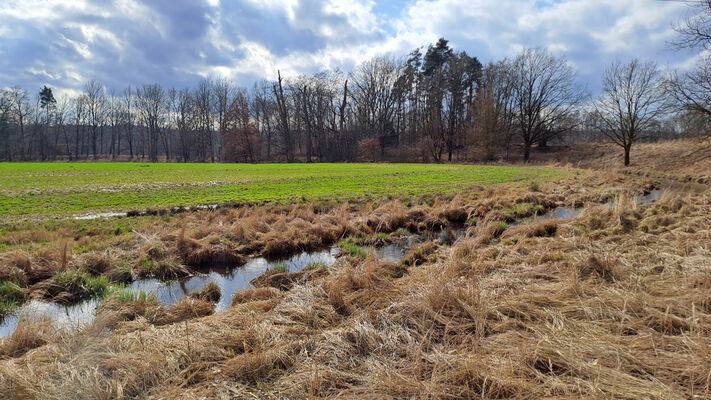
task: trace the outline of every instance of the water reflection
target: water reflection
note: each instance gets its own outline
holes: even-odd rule
[[[251,258],[244,266],[230,270],[222,269],[213,269],[203,274],[185,279],[165,282],[157,279],[138,279],[129,286],[133,290],[154,294],[162,305],[170,305],[181,299],[183,296],[202,289],[210,282],[215,282],[220,288],[222,296],[214,311],[224,311],[230,307],[232,297],[236,292],[253,287],[250,282],[277,264],[284,265],[289,272],[299,272],[311,264],[333,265],[340,250],[337,246],[327,250],[302,253],[287,259],[279,260],[269,260],[259,257]],[[9,336],[16,327],[20,316],[31,318],[47,317],[57,322],[58,327],[75,328],[93,321],[96,309],[101,301],[97,299],[91,299],[69,306],[33,300],[26,303],[0,322],[0,337]],[[396,262],[403,258],[406,250],[401,244],[392,244],[387,246],[372,249],[375,257]]]
[[[220,288],[222,297],[214,310],[223,311],[229,308],[233,295],[237,292],[252,287],[251,281],[277,264],[282,264],[291,272],[297,272],[312,264],[333,265],[341,249],[333,246],[331,249],[309,253],[305,252],[284,260],[269,260],[259,257],[250,259],[244,266],[230,270],[222,269],[213,269],[203,274],[186,279],[166,282],[155,279],[140,279],[133,282],[129,287],[137,292],[141,290],[155,295],[161,304],[170,305],[190,293],[201,290],[208,282],[215,282]],[[32,318],[45,316],[55,321],[59,327],[75,328],[92,322],[100,300],[91,299],[69,306],[32,300],[19,307],[16,312],[4,318],[0,323],[0,337],[9,336],[14,330],[21,316]],[[450,245],[467,233],[463,228],[453,228],[423,235],[410,235],[388,245],[379,247],[365,247],[368,252],[372,251],[376,258],[399,262],[414,245],[427,241],[439,239],[443,244]],[[573,208],[559,207],[533,219],[538,220],[575,218],[582,213],[583,208]],[[661,199],[662,190],[655,189],[641,198],[642,205]],[[529,219],[512,223],[514,225],[531,221]],[[609,207],[615,203],[608,203]]]

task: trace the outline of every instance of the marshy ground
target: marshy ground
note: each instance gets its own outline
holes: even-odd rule
[[[101,298],[90,324],[62,330],[52,319],[21,318],[11,335],[0,340],[0,392],[9,398],[277,398],[612,398],[649,399],[707,398],[711,397],[711,197],[704,179],[710,170],[655,165],[620,171],[562,168],[561,176],[462,193],[354,202],[320,202],[227,208],[171,215],[45,223],[41,228],[20,224],[3,232],[0,277],[7,287],[0,288],[7,309],[35,298],[56,303]],[[328,262],[305,262],[298,268],[275,262],[247,288],[228,296],[209,280],[168,305],[147,292],[126,289],[137,279],[180,279],[219,267],[237,269],[257,258],[280,258],[332,248]],[[368,250],[419,237],[401,246],[407,252],[398,262]],[[558,218],[540,218],[562,206],[581,211]]]

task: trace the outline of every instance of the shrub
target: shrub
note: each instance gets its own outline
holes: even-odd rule
[[[363,160],[373,162],[377,162],[382,152],[382,149],[379,140],[376,138],[368,138],[361,140],[358,144],[359,154]]]

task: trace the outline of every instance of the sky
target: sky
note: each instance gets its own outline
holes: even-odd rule
[[[676,50],[668,43],[677,35],[671,26],[689,12],[685,2],[649,0],[239,0],[0,0],[0,87],[21,87],[37,93],[44,84],[66,94],[80,90],[86,81],[94,79],[119,92],[128,84],[158,83],[168,87],[193,87],[203,77],[227,77],[239,85],[249,87],[258,79],[275,79],[278,70],[288,76],[337,68],[348,73],[359,63],[379,55],[404,56],[415,48],[433,43],[444,36],[456,50],[464,50],[484,63],[514,56],[524,47],[542,47],[566,57],[577,72],[579,82],[593,92],[599,90],[602,73],[609,62],[634,58],[657,61],[663,69],[690,68],[697,58],[693,52]]]

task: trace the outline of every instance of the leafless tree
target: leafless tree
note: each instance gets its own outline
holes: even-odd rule
[[[635,59],[627,63],[615,62],[606,70],[603,79],[603,90],[601,95],[595,103],[595,119],[600,133],[624,149],[624,165],[628,166],[630,162],[630,151],[634,142],[638,140],[659,122],[666,110],[666,99],[662,86],[662,80],[656,62],[641,62]]]
[[[134,106],[134,89],[129,85],[123,92],[121,112],[122,124],[124,126],[126,139],[128,145],[130,158],[132,159],[134,155],[134,147],[135,143],[134,136],[134,112],[135,114]]]
[[[351,85],[349,92],[356,125],[363,136],[356,138],[359,140],[364,137],[375,137],[379,139],[382,147],[397,139],[397,135],[393,123],[398,97],[395,86],[403,72],[403,63],[391,57],[385,56],[367,61],[359,65],[351,75],[350,81]]]
[[[12,108],[13,104],[8,91],[4,90],[0,90],[0,143],[3,149],[3,155],[0,159],[12,161],[13,152],[11,149],[10,126],[11,128]]]
[[[32,114],[32,108],[28,91],[18,88],[11,88],[8,94],[12,108],[12,116],[19,133],[18,146],[19,150],[18,152],[22,160],[27,160],[26,147],[26,125],[28,116]]]
[[[227,113],[237,93],[237,89],[232,81],[225,78],[221,78],[214,81],[213,88],[213,93],[214,97],[213,104],[215,108],[214,112],[217,119],[217,125],[218,131],[217,138],[222,138],[225,134],[227,130]],[[223,152],[219,149],[220,144],[218,139],[215,144],[219,148],[215,149],[215,154],[220,154]]]
[[[57,149],[57,155],[64,155],[71,159],[71,139],[67,125],[67,121],[70,117],[72,102],[71,98],[65,94],[60,96],[57,102],[55,114],[56,133],[55,142],[55,146]],[[60,147],[59,142],[60,136],[63,141],[63,151],[58,150]]]
[[[161,137],[161,130],[165,121],[165,93],[162,87],[156,83],[149,85],[144,85],[136,90],[136,104],[138,112],[147,133],[147,138],[149,159],[155,163],[158,159],[158,142]],[[164,139],[164,149],[166,152],[166,157],[170,158],[168,144]]]
[[[105,123],[106,117],[107,106],[105,89],[102,84],[94,80],[90,80],[84,87],[84,96],[87,120],[90,129],[92,144],[92,153],[94,158],[97,158],[98,153],[101,148],[99,141],[102,129]]]
[[[690,0],[685,2],[690,6],[692,13],[676,24],[675,29],[680,34],[678,38],[672,42],[676,46],[684,48],[700,48],[706,50],[711,50],[711,0]]]
[[[213,163],[215,160],[214,137],[214,123],[212,101],[213,103],[213,82],[207,78],[201,80],[198,85],[193,94],[193,98],[195,106],[196,120],[198,136],[198,149],[199,157],[203,162],[209,158]]]
[[[552,138],[570,131],[574,126],[569,126],[570,116],[574,112],[585,96],[583,90],[575,85],[574,80],[575,74],[564,57],[557,57],[542,49],[524,49],[512,62],[510,67],[512,83],[512,95],[516,110],[516,125],[524,145],[524,160],[529,160],[532,146],[537,143],[543,145]]]
[[[272,152],[274,145],[276,122],[278,117],[277,112],[277,107],[274,98],[271,84],[266,81],[255,83],[252,93],[252,114],[257,128],[260,132],[263,140],[263,148],[267,148],[265,156],[267,160],[272,160]]]
[[[711,0],[696,0],[688,2],[692,13],[679,22],[675,27],[680,36],[672,44],[680,48],[688,48],[697,49],[702,52],[702,56],[695,68],[687,72],[672,72],[665,81],[665,88],[675,102],[678,109],[694,119],[697,117],[703,120],[702,124],[708,123],[711,119],[711,67],[708,56],[703,54],[711,49]]]
[[[282,138],[285,155],[288,162],[294,161],[294,143],[291,126],[290,115],[290,108],[289,101],[285,94],[283,81],[279,70],[278,72],[278,80],[272,87],[278,111],[278,120],[279,131]]]
[[[174,89],[170,89],[168,96],[170,105],[170,113],[174,121],[174,125],[177,130],[180,154],[184,162],[188,162],[192,158],[193,134],[195,130],[196,122],[195,106],[191,93],[186,89],[178,90]]]

